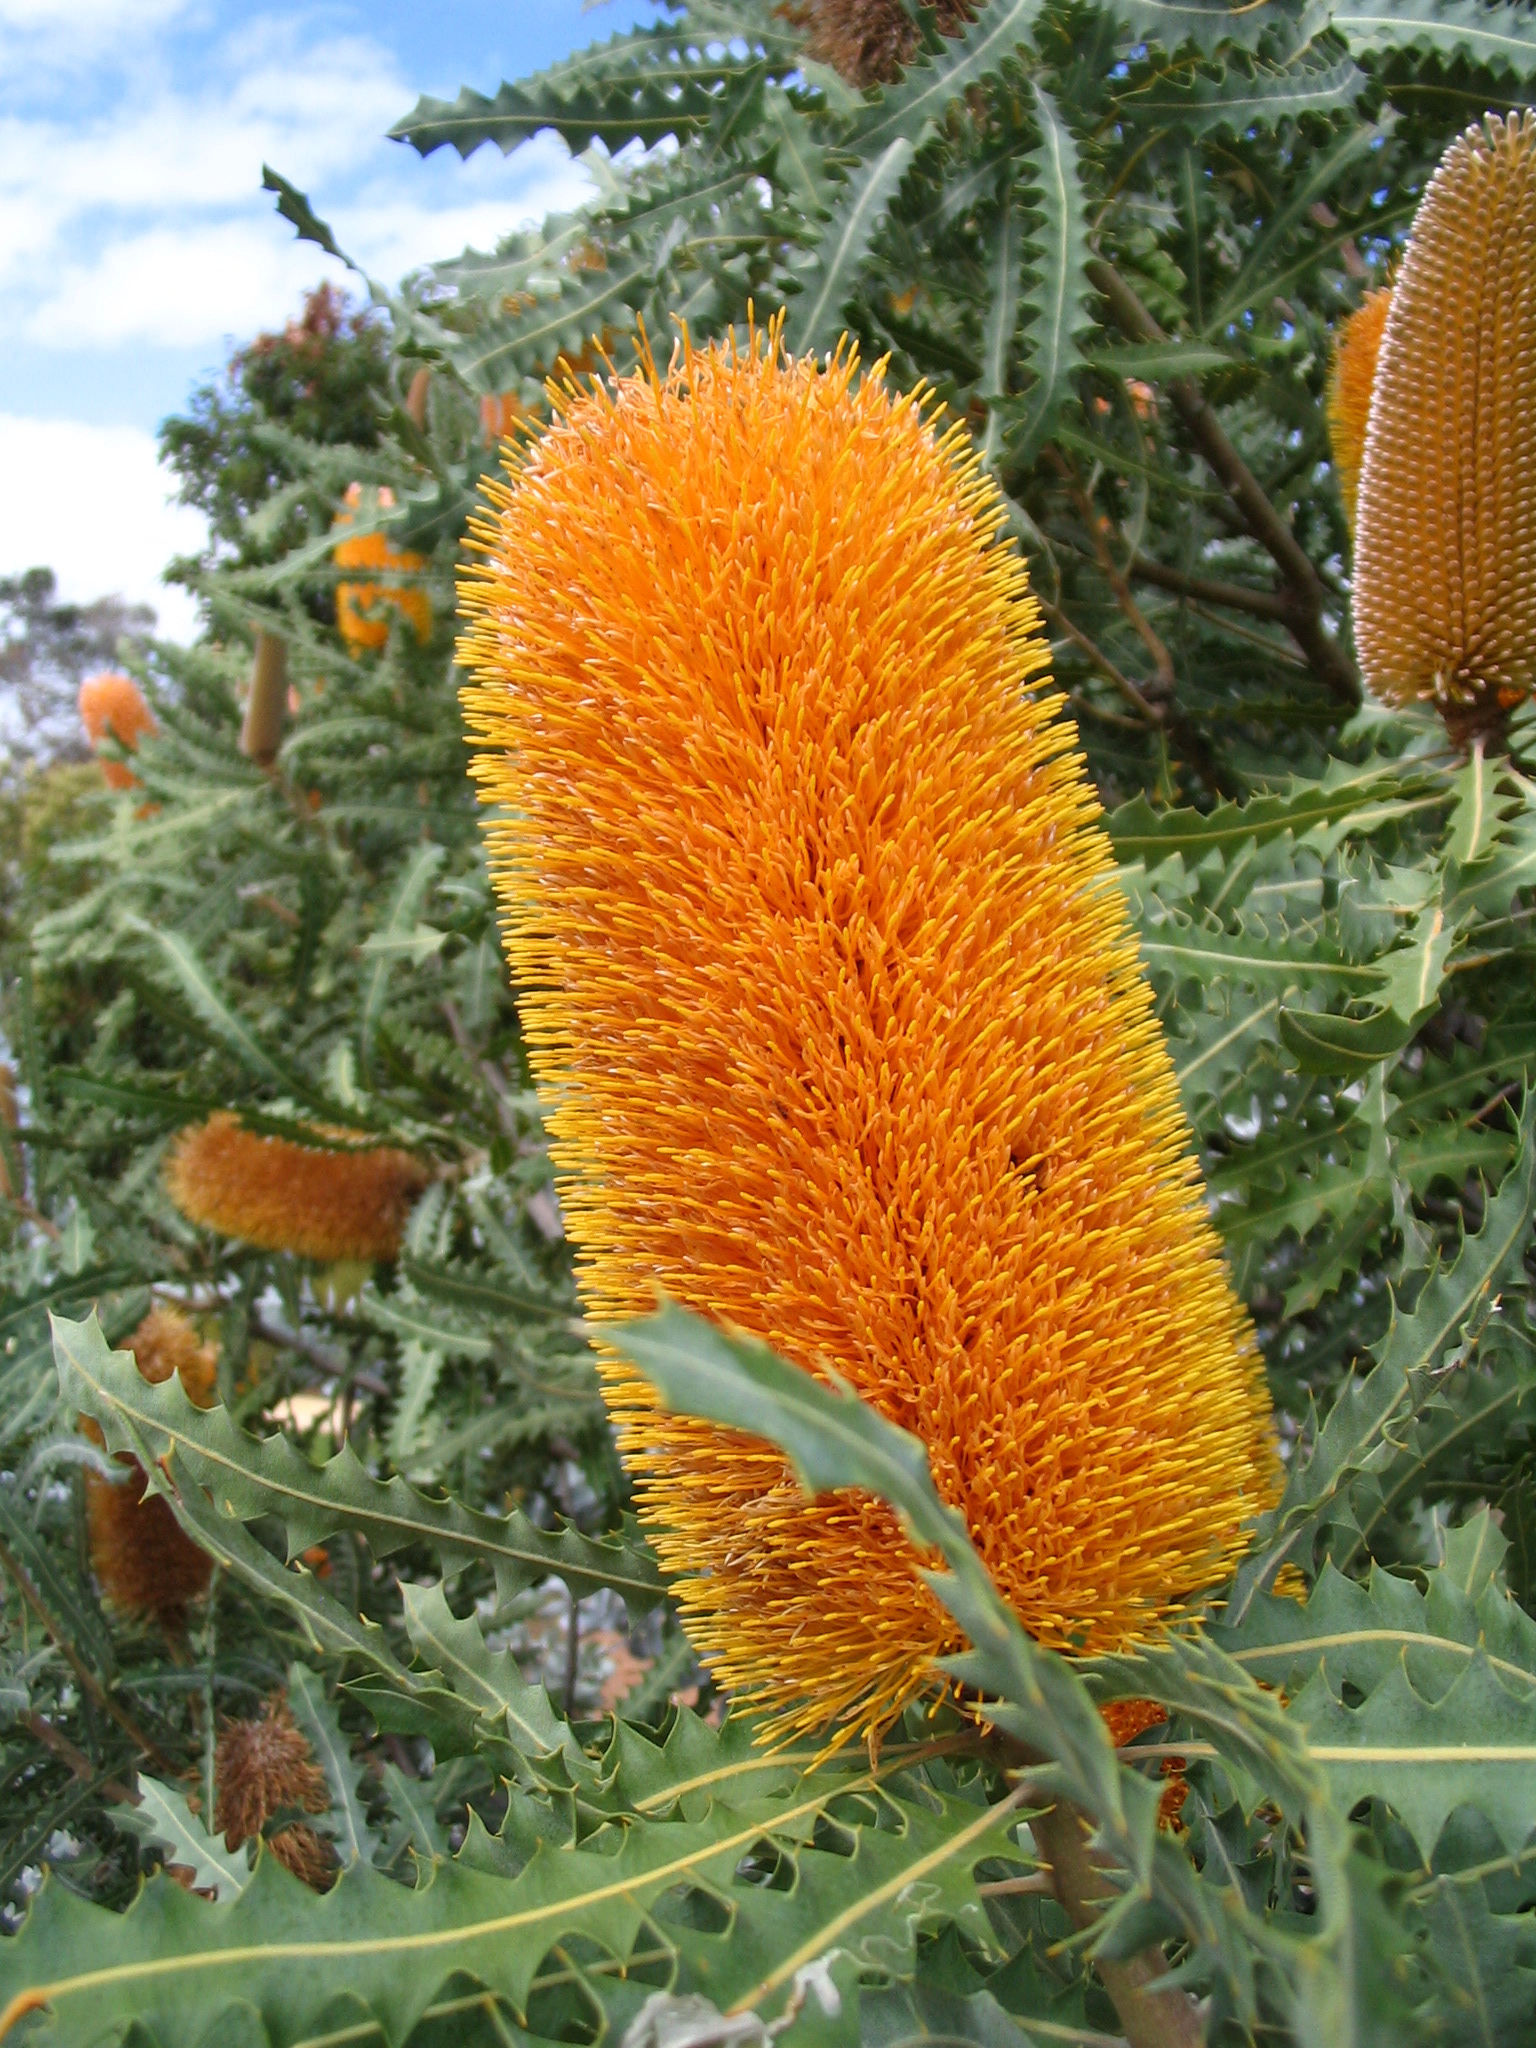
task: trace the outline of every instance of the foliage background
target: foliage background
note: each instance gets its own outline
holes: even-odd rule
[[[1525,7],[1460,0],[1259,6],[987,0],[970,19],[911,10],[905,70],[861,92],[826,61],[848,7],[698,3],[531,80],[417,106],[395,132],[415,149],[509,147],[549,126],[590,157],[600,196],[582,213],[303,316],[245,351],[165,441],[216,542],[185,574],[207,604],[201,645],[127,651],[160,720],[119,797],[87,765],[39,762],[9,801],[4,1019],[20,1082],[4,1153],[0,1552],[7,1597],[0,1862],[15,1937],[0,1956],[7,2017],[44,2040],[461,2041],[667,2039],[653,1992],[751,2013],[795,2039],[1095,2041],[1121,2032],[1117,1967],[1161,1949],[1211,2042],[1523,2041],[1536,2017],[1536,1475],[1529,1253],[1536,1174],[1524,1079],[1536,1048],[1528,887],[1536,866],[1525,716],[1505,758],[1454,757],[1436,722],[1363,703],[1348,634],[1349,546],[1321,411],[1331,333],[1391,263],[1437,155],[1465,121],[1528,95],[1536,35]],[[1291,1476],[1211,1623],[1144,1657],[1069,1668],[1018,1635],[889,1430],[811,1402],[772,1362],[671,1319],[630,1341],[676,1400],[754,1418],[821,1484],[875,1485],[942,1549],[994,1732],[917,1716],[874,1757],[765,1756],[713,1707],[633,1528],[596,1394],[467,788],[452,669],[454,564],[499,431],[544,409],[543,379],[600,339],[622,367],[633,330],[726,334],[755,307],[808,349],[850,334],[967,419],[1010,504],[1130,895],[1233,1269],[1265,1345]],[[161,1190],[166,1143],[217,1107],[272,1135],[323,1122],[409,1148],[434,1166],[395,1263],[327,1269],[194,1230]],[[180,1521],[217,1562],[213,1594],[182,1644],[102,1607],[84,1538],[82,1412],[162,1479]],[[219,1718],[252,1714],[281,1687],[326,1772],[339,1880],[323,1902],[207,1832]],[[385,531],[433,608],[425,642],[384,598],[387,646],[355,654],[335,631],[334,521],[357,484],[352,532]],[[1114,1889],[1090,1964],[1020,1827],[1056,1794],[1091,1816]],[[182,1303],[220,1347],[220,1407],[204,1415],[109,1355],[155,1299]],[[255,631],[285,638],[294,698],[270,771],[238,750]],[[1091,1701],[1129,1695],[1169,1712],[1116,1759]],[[335,248],[304,198],[273,171],[267,182],[300,234]],[[1187,1765],[1181,1831],[1155,1825],[1167,1757]],[[1305,1604],[1270,1590],[1282,1563],[1301,1573]]]

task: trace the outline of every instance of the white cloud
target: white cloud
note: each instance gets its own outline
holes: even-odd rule
[[[187,11],[187,0],[0,0],[0,26],[32,31],[64,28],[74,33],[131,27],[139,31],[164,23]]]
[[[50,421],[0,414],[0,471],[8,486],[0,496],[0,576],[43,565],[56,570],[63,598],[85,602],[110,593],[155,607],[163,636],[186,641],[196,632],[195,608],[189,594],[161,583],[161,571],[172,555],[196,551],[207,538],[201,514],[169,502],[171,480],[159,466],[153,436],[133,426],[93,427],[73,421]]]
[[[237,220],[217,225],[157,228],[110,244],[93,263],[69,267],[28,325],[31,339],[56,346],[92,348],[146,342],[172,347],[190,347],[229,337],[245,338],[280,321],[320,272],[341,269],[314,246],[298,244],[284,225]]]

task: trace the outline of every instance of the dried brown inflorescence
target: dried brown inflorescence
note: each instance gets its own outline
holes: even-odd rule
[[[1536,680],[1536,112],[1472,126],[1446,152],[1420,203],[1388,315],[1371,399],[1358,501],[1354,589],[1355,632],[1362,670],[1374,693],[1390,702],[1433,702],[1457,743],[1495,737]]]
[[[333,1142],[307,1145],[248,1131],[227,1111],[181,1133],[166,1162],[166,1183],[173,1202],[188,1220],[270,1251],[285,1251],[322,1262],[387,1260],[395,1257],[411,1204],[430,1179],[428,1167],[408,1153],[371,1144],[342,1149],[337,1142],[357,1134],[318,1128],[314,1136]]]
[[[331,1805],[326,1781],[307,1740],[294,1721],[286,1697],[275,1693],[258,1718],[225,1720],[215,1750],[215,1826],[233,1850],[260,1834],[270,1819],[285,1812],[324,1813]],[[337,1861],[331,1843],[306,1823],[294,1820],[267,1837],[267,1847],[292,1874],[315,1890],[326,1890],[334,1879]]]
[[[118,1459],[128,1470],[118,1483],[90,1471],[85,1478],[87,1526],[92,1565],[105,1600],[124,1616],[152,1619],[174,1640],[185,1633],[188,1607],[205,1593],[211,1573],[211,1561],[183,1532],[167,1502],[160,1495],[145,1498],[146,1476],[137,1461],[124,1454]],[[217,1348],[202,1342],[194,1326],[177,1309],[154,1308],[127,1341],[143,1378],[156,1385],[177,1374],[188,1397],[199,1407],[211,1407],[216,1399]],[[87,1418],[81,1427],[100,1447],[105,1442],[99,1427]]]
[[[790,0],[783,10],[787,18],[807,30],[807,51],[814,59],[832,66],[851,83],[864,87],[889,82],[910,62],[918,47],[918,28],[901,0]],[[936,0],[935,13],[937,29],[947,37],[961,34],[975,14],[968,0]]]

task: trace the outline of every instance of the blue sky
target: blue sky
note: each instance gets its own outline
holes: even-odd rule
[[[58,570],[67,595],[84,599],[113,590],[157,604],[163,627],[181,636],[192,630],[191,608],[157,584],[162,561],[197,538],[193,515],[165,504],[166,480],[155,468],[154,428],[246,338],[281,322],[322,274],[345,275],[313,246],[299,244],[259,187],[263,160],[298,184],[369,273],[392,281],[422,261],[493,242],[526,220],[576,203],[587,181],[554,136],[541,136],[506,158],[486,147],[466,164],[446,149],[425,160],[383,135],[422,91],[450,97],[465,83],[486,91],[655,13],[648,0],[495,0],[371,0],[0,0],[0,474],[0,575],[46,561]]]

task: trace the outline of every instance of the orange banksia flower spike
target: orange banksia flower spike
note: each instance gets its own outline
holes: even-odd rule
[[[1347,520],[1353,531],[1369,413],[1381,340],[1392,297],[1391,286],[1368,291],[1359,308],[1344,320],[1336,335],[1327,396],[1327,410],[1331,449]]]
[[[84,1475],[87,1529],[92,1566],[104,1598],[123,1615],[154,1619],[167,1635],[177,1639],[185,1633],[188,1607],[206,1592],[211,1574],[211,1560],[184,1534],[167,1502],[160,1495],[145,1498],[146,1477],[138,1462],[125,1454],[118,1460],[129,1469],[123,1481],[114,1482],[93,1471]],[[202,1408],[216,1401],[218,1348],[202,1342],[194,1326],[176,1309],[157,1307],[148,1314],[127,1341],[143,1378],[158,1385],[177,1373],[189,1398]],[[99,1427],[87,1418],[81,1427],[99,1446],[105,1443]]]
[[[78,709],[88,737],[94,747],[110,734],[129,753],[135,751],[142,736],[156,732],[157,724],[136,681],[120,672],[103,672],[84,679],[78,692]],[[109,759],[102,762],[103,775],[109,787],[122,791],[139,785],[137,776],[121,761]]]
[[[1004,510],[960,427],[940,436],[921,408],[851,362],[782,361],[775,334],[737,353],[716,349],[561,399],[556,424],[517,455],[466,583],[474,686],[466,691],[498,890],[587,1306],[598,1321],[649,1312],[658,1290],[767,1340],[807,1370],[834,1368],[886,1415],[927,1440],[936,1481],[1026,1625],[1045,1642],[1099,1649],[1133,1640],[1225,1575],[1273,1485],[1268,1410],[1252,1337],[1226,1278],[1095,800],[1044,672],[1049,657],[1023,567],[1003,540]],[[806,1502],[776,1451],[660,1409],[646,1383],[612,1356],[602,1370],[644,1515],[717,1678],[788,1727],[887,1722],[957,1640],[885,1505],[859,1496]]]
[[[1536,677],[1536,112],[1471,127],[1448,149],[1424,193],[1412,229],[1382,335],[1359,488],[1353,595],[1355,634],[1362,672],[1375,694],[1393,703],[1435,703],[1457,743],[1497,735]]]
[[[269,1699],[260,1718],[224,1721],[215,1748],[215,1827],[233,1850],[260,1834],[269,1819],[285,1811],[327,1812],[331,1803],[325,1776],[282,1693]],[[272,1833],[265,1846],[298,1878],[315,1890],[327,1890],[336,1873],[336,1855],[330,1842],[307,1824],[297,1820]]]
[[[270,1251],[284,1251],[319,1261],[380,1261],[394,1258],[412,1202],[431,1178],[423,1162],[398,1149],[373,1145],[341,1149],[337,1142],[356,1135],[338,1130],[317,1130],[315,1136],[332,1142],[309,1145],[247,1131],[231,1113],[219,1112],[202,1124],[183,1130],[167,1157],[165,1176],[170,1198],[187,1220]]]
[[[406,584],[346,580],[336,585],[337,628],[352,653],[382,649],[388,642],[390,626],[389,611],[394,610],[412,626],[420,643],[426,643],[432,629],[432,606],[426,590]],[[421,574],[428,566],[425,556],[396,547],[386,534],[377,532],[339,539],[333,552],[339,568],[383,572],[397,578]],[[336,527],[346,528],[362,498],[360,488],[354,483],[345,495],[349,510],[338,516]],[[378,494],[380,504],[386,509],[394,503],[393,493],[385,486]]]

